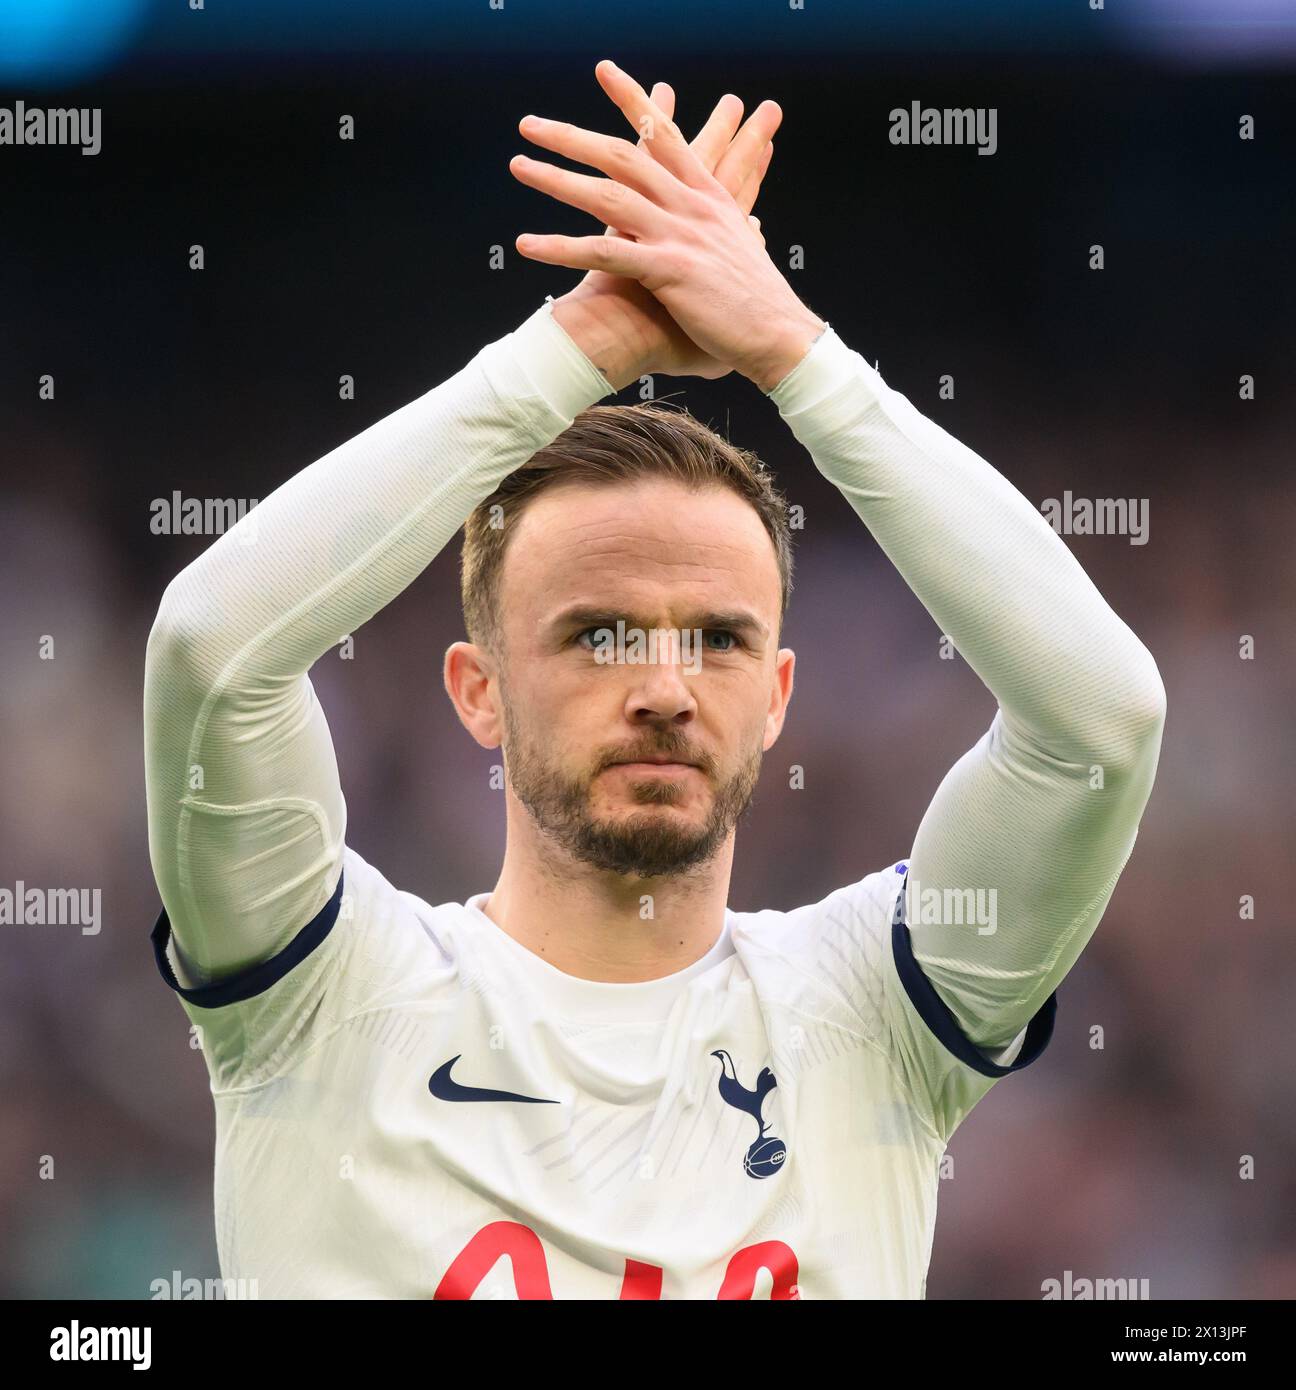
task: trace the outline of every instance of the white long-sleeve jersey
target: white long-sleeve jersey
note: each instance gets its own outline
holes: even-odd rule
[[[260,1297],[750,1298],[922,1297],[934,1229],[939,1161],[955,1128],[998,1078],[1038,1057],[1051,1034],[1056,988],[1097,925],[1132,849],[1158,761],[1165,696],[1154,662],[1032,505],[984,460],[925,418],[830,327],[769,398],[999,704],[990,728],[943,780],[905,857],[792,912],[729,913],[713,947],[684,971],[641,983],[598,983],[562,973],[508,935],[480,910],[488,894],[434,906],[397,888],[346,844],[346,812],[328,728],[307,674],[312,663],[408,586],[499,482],[612,388],[557,323],[548,302],[445,382],[307,467],[266,499],[169,584],[148,643],[145,708],[150,853],[164,908],[152,935],[158,966],[200,1031],[217,1113],[215,1196],[222,1275],[255,1282]],[[952,900],[995,910],[951,921]]]

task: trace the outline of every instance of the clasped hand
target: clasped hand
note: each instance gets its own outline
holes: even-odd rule
[[[595,66],[596,79],[640,136],[638,143],[537,116],[525,116],[518,129],[534,144],[601,171],[602,179],[521,155],[510,161],[510,171],[522,182],[598,218],[607,227],[601,235],[522,234],[515,243],[520,254],[535,260],[590,272],[579,286],[555,302],[554,315],[617,389],[645,373],[717,377],[735,369],[768,392],[799,362],[826,324],[800,301],[770,256],[751,210],[772,155],[772,137],[783,116],[775,102],[764,102],[735,136],[743,103],[726,94],[691,146],[672,119],[674,94],[665,83],[656,84],[652,96],[608,59]]]

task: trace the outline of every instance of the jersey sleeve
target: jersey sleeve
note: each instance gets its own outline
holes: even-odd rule
[[[895,871],[901,879],[880,955],[884,975],[883,994],[890,1047],[911,1094],[943,1142],[947,1141],[994,1082],[1035,1062],[1044,1052],[1052,1038],[1057,1010],[1057,992],[1050,993],[1020,1032],[1003,1048],[986,1049],[971,1041],[960,1022],[913,953],[912,931],[906,919],[907,866],[901,863]]]
[[[818,981],[825,1017],[856,1034],[885,1057],[902,1095],[925,1129],[943,1145],[998,1079],[1029,1066],[1045,1052],[1052,1035],[1058,1001],[1053,994],[1006,1047],[985,1050],[970,1040],[913,955],[904,891],[909,869],[904,861],[835,891],[815,907],[798,910],[793,932],[783,941],[802,940],[798,952],[808,958],[792,963]]]
[[[991,465],[920,412],[829,327],[770,396],[821,472],[838,487],[943,633],[981,679],[998,706],[985,735],[956,761],[934,794],[907,857],[902,921],[885,956],[887,1020],[913,1084],[933,1097],[942,1126],[966,1112],[963,1098],[1000,1074],[982,1066],[1015,1068],[1030,1060],[1056,1005],[1054,993],[1101,919],[1130,854],[1155,775],[1165,715],[1165,692],[1153,657],[1108,604],[1036,508]]]
[[[164,910],[151,933],[156,965],[196,1031],[215,1094],[249,1090],[282,1078],[295,1064],[342,1029],[357,1023],[387,1037],[396,1006],[413,998],[431,1000],[441,987],[456,988],[459,969],[452,933],[434,927],[436,910],[395,888],[380,871],[347,846],[336,891],[324,907],[275,954],[239,972],[202,986],[184,986],[176,977],[166,949],[171,927]]]

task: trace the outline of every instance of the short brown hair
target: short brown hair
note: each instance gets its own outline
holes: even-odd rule
[[[781,582],[780,620],[786,613],[792,587],[793,557],[786,498],[777,488],[765,464],[749,451],[736,447],[680,407],[658,402],[626,406],[595,405],[579,413],[567,429],[502,481],[498,488],[476,507],[466,522],[461,565],[461,590],[465,624],[470,640],[492,648],[498,645],[498,591],[508,539],[528,502],[551,484],[574,482],[611,484],[632,482],[648,475],[674,479],[697,491],[708,486],[727,486],[748,501],[757,512],[774,546]],[[500,516],[507,516],[513,525],[500,525]]]

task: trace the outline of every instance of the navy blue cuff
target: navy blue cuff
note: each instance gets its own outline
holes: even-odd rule
[[[344,875],[340,875],[337,885],[329,901],[311,921],[277,954],[229,977],[201,987],[185,988],[177,980],[165,949],[172,930],[164,908],[151,934],[155,959],[164,981],[186,1001],[201,1008],[216,1008],[244,1001],[265,992],[308,956],[325,940],[338,917],[343,890]]]
[[[904,889],[902,884],[894,914],[891,934],[893,955],[899,977],[912,1004],[930,1031],[954,1057],[984,1076],[999,1078],[1028,1066],[1042,1054],[1052,1037],[1057,1009],[1056,992],[1052,993],[1028,1024],[1021,1049],[1016,1059],[1006,1066],[993,1063],[965,1035],[948,1007],[927,978],[913,955],[909,928],[904,919]]]

